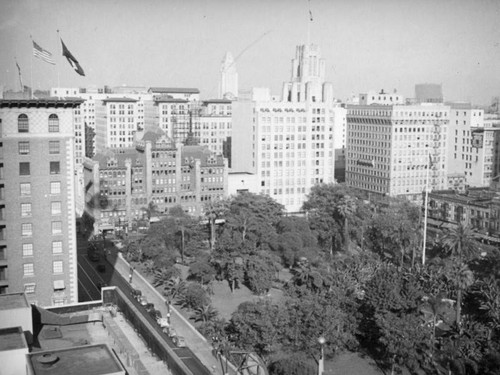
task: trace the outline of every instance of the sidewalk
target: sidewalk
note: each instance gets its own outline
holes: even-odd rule
[[[179,336],[183,336],[187,345],[205,366],[215,374],[219,375],[223,375],[220,362],[212,354],[212,345],[171,305],[171,325],[175,329]],[[167,308],[165,299],[141,274],[134,270],[132,280],[132,285],[135,289],[139,289],[149,302],[154,304],[156,309],[161,310],[162,316],[167,317]],[[115,270],[119,272],[127,281],[129,278],[130,265],[123,258],[121,253],[119,253],[115,263]],[[236,375],[236,370],[229,368],[229,375]]]

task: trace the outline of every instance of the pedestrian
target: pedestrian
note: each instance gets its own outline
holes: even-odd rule
[[[129,283],[131,284],[132,283],[132,279],[133,275],[131,272],[129,275]]]

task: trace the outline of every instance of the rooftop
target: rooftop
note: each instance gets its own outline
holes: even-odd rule
[[[182,88],[162,87],[152,87],[149,89],[151,92],[158,93],[183,93],[198,94],[200,93],[199,89],[195,88]]]
[[[121,102],[134,103],[138,101],[135,99],[124,97],[120,97],[122,98],[106,98],[102,100],[104,102],[102,103],[115,102]]]
[[[24,348],[28,349],[28,347],[24,333],[21,327],[12,327],[8,328],[0,329],[0,351],[6,351]]]
[[[23,308],[29,308],[30,306],[28,302],[24,293],[14,293],[10,294],[4,294],[0,296],[0,310],[9,310]]]
[[[72,375],[85,375],[126,374],[125,370],[108,346],[104,344],[97,344],[77,347],[73,347],[64,349],[30,353],[28,356],[28,365],[33,370],[33,374]]]

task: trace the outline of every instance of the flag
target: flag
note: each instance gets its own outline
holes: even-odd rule
[[[48,51],[39,46],[35,41],[31,41],[33,42],[33,54],[36,58],[37,57],[50,64],[55,65],[55,63],[53,59],[52,58],[52,54]]]
[[[63,51],[62,50],[62,55],[67,58],[67,59],[69,63],[78,74],[82,76],[85,76],[84,70],[82,68],[79,63],[76,59],[67,48],[61,38],[62,47]]]
[[[21,90],[23,90],[24,87],[22,79],[21,70],[19,65],[16,59],[16,64],[18,71],[18,72],[20,83]]]

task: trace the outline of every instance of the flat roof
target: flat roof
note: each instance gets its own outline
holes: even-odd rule
[[[33,99],[0,99],[0,107],[6,107],[10,108],[15,107],[34,107],[38,108],[43,107],[74,107],[78,106],[86,100],[79,98],[67,98],[61,99],[54,97],[49,98]]]
[[[98,344],[96,345],[89,345],[58,350],[52,350],[40,352],[36,352],[28,354],[28,364],[34,370],[33,374],[70,375],[101,375],[119,373],[125,373],[125,370],[119,362],[107,344]]]
[[[0,295],[0,310],[7,310],[23,308],[29,308],[30,306],[28,302],[24,293],[13,293],[9,294],[4,294]]]
[[[8,328],[0,329],[0,351],[6,351],[24,348],[29,349],[23,331],[22,327],[10,327]]]
[[[149,89],[151,92],[160,93],[181,93],[198,94],[200,93],[199,89],[195,88],[185,88],[165,87],[152,87]]]
[[[139,101],[137,100],[132,98],[124,97],[117,97],[113,98],[112,97],[108,98],[105,98],[101,100],[105,103],[112,102],[122,102],[131,103]]]

